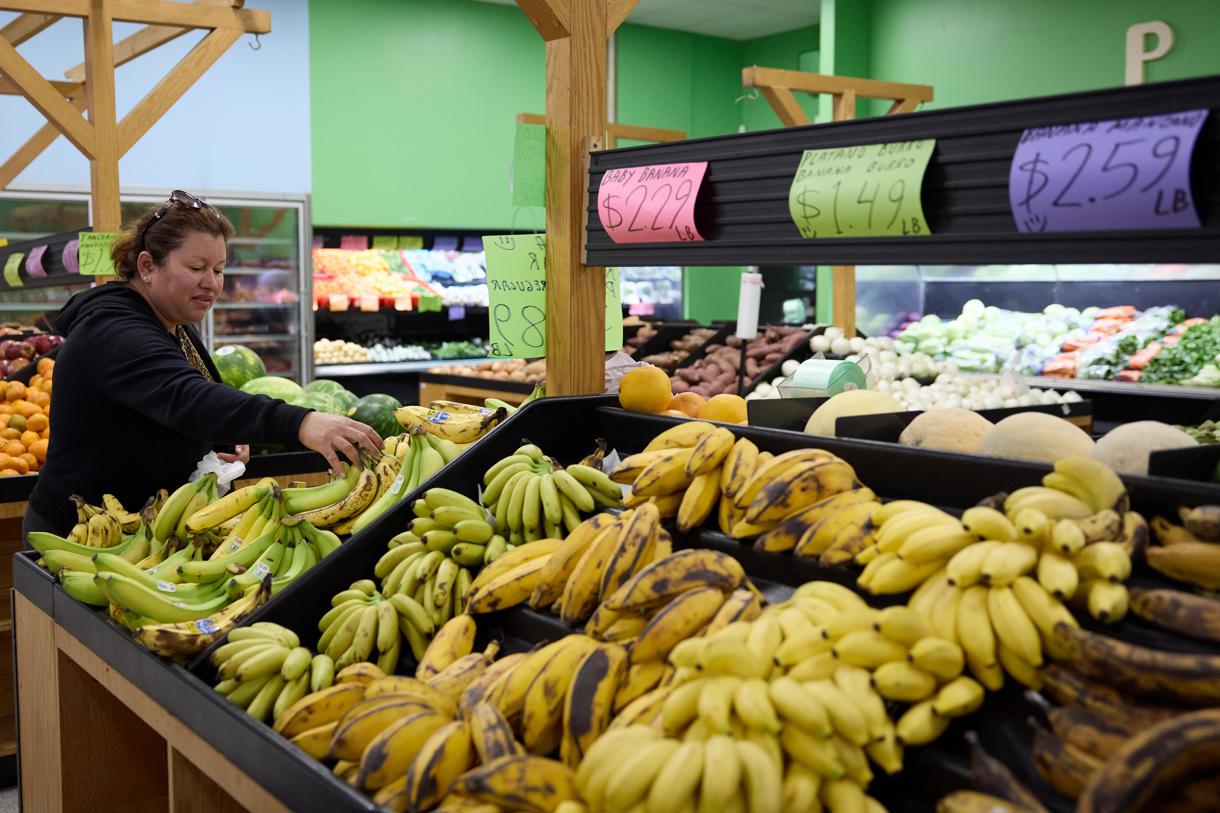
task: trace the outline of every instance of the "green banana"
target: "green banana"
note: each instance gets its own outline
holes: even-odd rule
[[[355,486],[361,471],[356,467],[345,464],[346,470],[344,477],[335,479],[323,485],[306,488],[287,488],[282,491],[285,512],[289,514],[297,514],[322,508],[340,502]]]

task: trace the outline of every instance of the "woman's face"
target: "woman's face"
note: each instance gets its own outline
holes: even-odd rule
[[[174,324],[194,324],[200,322],[219,296],[223,288],[223,272],[226,261],[226,244],[223,237],[199,231],[189,232],[181,246],[169,254],[161,266],[156,266],[147,252],[142,253],[137,263],[139,275],[152,306],[162,320]]]

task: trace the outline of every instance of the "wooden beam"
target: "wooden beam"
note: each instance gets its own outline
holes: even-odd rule
[[[832,266],[832,313],[833,323],[844,329],[844,335],[848,337],[854,337],[856,333],[856,279],[854,266]]]
[[[0,73],[4,74],[20,89],[22,94],[87,157],[93,158],[95,147],[95,130],[64,97],[23,58],[7,40],[0,38]]]
[[[61,133],[54,124],[47,122],[6,161],[0,165],[0,190],[4,189],[40,155],[48,148]],[[85,107],[85,96],[83,91],[68,100],[76,111],[83,111]]]
[[[917,103],[931,101],[933,97],[933,87],[928,85],[900,83],[852,77],[846,77],[753,66],[743,69],[743,86],[763,88],[767,86],[780,87],[803,92],[837,94],[849,89],[854,91],[858,97],[898,100],[913,100]]]
[[[517,123],[521,123],[546,126],[546,116],[537,114],[527,113],[519,113],[516,118]]]
[[[2,9],[6,11],[14,11],[23,13],[52,14],[62,16],[82,17],[87,16],[89,5],[88,0],[3,0]]]
[[[137,31],[115,44],[114,48],[116,68],[142,55],[187,33],[193,29],[173,26],[148,26]],[[223,6],[241,8],[245,0],[193,0],[197,4]],[[83,62],[65,72],[65,77],[74,81],[83,82],[85,77],[85,67]]]
[[[608,10],[607,27],[608,35],[613,35],[624,22],[638,4],[639,0],[609,0],[608,5]]]
[[[762,86],[761,91],[781,121],[784,126],[799,126],[811,124],[810,120],[794,95],[790,90],[780,87]]]
[[[607,0],[581,0],[572,6],[571,37],[547,42],[547,175],[546,202],[547,252],[548,394],[573,395],[604,392],[604,269],[584,265],[584,243],[588,197],[588,155],[606,131]]]
[[[917,109],[920,101],[912,99],[895,100],[887,111],[885,115],[891,115],[903,113],[913,112]]]
[[[114,0],[113,19],[130,22],[200,28],[219,28],[234,29],[248,33],[270,33],[270,12],[263,10],[252,10],[179,3],[160,0]],[[1,0],[7,4],[10,0]]]
[[[545,41],[549,42],[570,36],[572,12],[572,0],[517,0],[517,4],[525,14]],[[577,8],[587,0],[576,0]],[[600,6],[602,0],[595,0]]]
[[[83,88],[83,82],[69,82],[53,80],[49,80],[49,84],[63,97],[68,98],[79,93]],[[0,95],[24,95],[23,91],[16,83],[0,74]]]
[[[685,131],[636,126],[612,122],[607,125],[609,141],[603,146],[606,150],[614,148],[616,140],[621,138],[660,143],[665,143],[685,140],[688,136]],[[546,117],[542,115],[529,113],[519,113],[516,118],[517,123],[521,123],[546,126]]]
[[[91,13],[84,23],[84,42],[87,80],[86,102],[95,137],[95,149],[90,165],[92,201],[92,226],[97,231],[116,231],[121,230],[118,132],[114,80],[112,12],[118,0],[91,0]]]
[[[856,106],[857,96],[855,91],[851,89],[845,89],[842,93],[833,95],[833,121],[855,120],[856,116]]]
[[[60,19],[60,15],[48,14],[26,13],[13,20],[2,28],[0,28],[0,38],[6,39],[14,46],[18,46],[52,25]]]
[[[121,158],[181,97],[241,36],[242,32],[231,29],[215,29],[199,42],[123,119],[118,125],[118,153]]]

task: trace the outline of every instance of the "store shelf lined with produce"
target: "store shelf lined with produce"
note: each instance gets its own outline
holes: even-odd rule
[[[69,634],[103,657],[115,671],[166,708],[177,709],[187,728],[240,767],[250,778],[292,810],[325,803],[335,810],[372,810],[369,799],[214,691],[215,669],[204,655],[187,669],[167,665],[131,644],[127,632],[104,616],[73,601],[27,555],[18,557],[17,588],[23,600],[40,606]],[[549,455],[565,463],[581,459],[599,437],[623,454],[639,451],[650,438],[681,423],[667,417],[635,415],[613,407],[613,398],[547,399],[527,406],[338,550],[243,623],[275,622],[299,633],[301,643],[311,647],[317,635],[315,622],[330,605],[330,598],[358,579],[370,577],[386,546],[415,516],[411,502],[430,488],[444,487],[472,496],[485,471],[530,437]],[[1037,484],[1049,466],[889,447],[858,441],[828,439],[755,428],[728,427],[735,437],[751,439],[762,451],[777,454],[816,446],[847,460],[861,481],[887,499],[918,499],[958,512],[995,493]],[[968,763],[962,759],[958,734],[967,727],[982,726],[989,749],[1008,736],[1021,736],[1030,709],[1015,691],[991,695],[980,713],[962,720],[932,746],[908,749],[908,769],[888,780],[877,780],[871,791],[894,813],[929,809],[939,793],[969,785]],[[852,586],[860,571],[849,565],[825,566],[812,559],[762,551],[709,528],[674,535],[674,550],[701,547],[724,553],[739,561],[771,601],[783,601],[793,587],[815,578]],[[517,608],[478,617],[478,647],[493,637],[504,637],[503,654],[525,650],[573,630],[546,613]],[[1125,478],[1136,511],[1175,516],[1179,506],[1217,501],[1219,488],[1148,478]],[[1107,629],[1107,634],[1170,648],[1182,642],[1127,622]],[[1014,770],[1032,774],[1027,748],[1012,746]],[[1134,585],[1164,585],[1157,575],[1140,571]],[[894,604],[893,596],[864,596],[877,607]],[[398,673],[411,674],[415,660],[404,654]],[[911,477],[909,472],[935,468],[938,477]],[[918,790],[908,781],[912,771],[921,772]],[[1053,810],[1071,809],[1044,796]],[[563,425],[580,431],[555,431]]]

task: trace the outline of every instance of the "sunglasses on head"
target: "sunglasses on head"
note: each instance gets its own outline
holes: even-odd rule
[[[145,248],[145,237],[149,229],[163,218],[174,204],[197,210],[205,208],[212,209],[211,205],[189,193],[181,190],[174,190],[162,206],[154,213],[152,218],[143,228],[139,236],[137,254]]]

